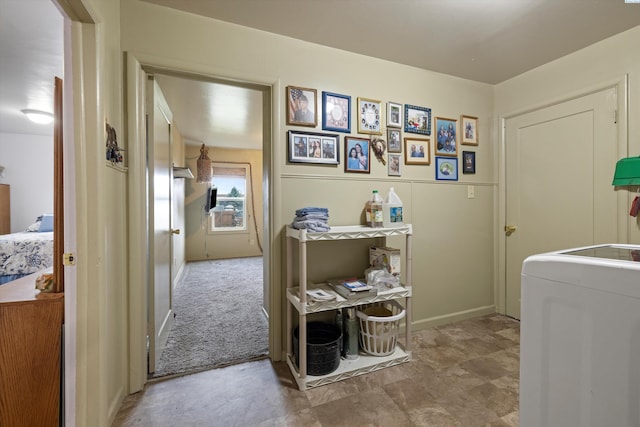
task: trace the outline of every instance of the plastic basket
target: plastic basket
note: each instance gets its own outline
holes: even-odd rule
[[[360,328],[360,346],[366,353],[376,356],[384,356],[394,353],[396,345],[400,320],[405,316],[406,312],[403,306],[393,299],[388,301],[381,302],[368,305],[360,306],[357,312]]]

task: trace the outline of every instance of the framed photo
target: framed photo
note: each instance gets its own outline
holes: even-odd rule
[[[299,163],[322,164],[336,165],[340,163],[339,150],[339,135],[296,131],[289,130],[288,133],[288,159],[290,163]]]
[[[431,109],[429,108],[416,106],[405,104],[404,113],[404,132],[415,133],[426,135],[431,135]]]
[[[351,129],[350,115],[351,103],[351,97],[349,96],[322,91],[322,104],[323,108],[322,115],[322,129],[327,130],[341,132],[350,133]]]
[[[345,172],[351,172],[370,173],[370,141],[369,139],[345,136],[345,151],[346,155],[345,162]]]
[[[447,118],[435,117],[435,130],[436,134],[435,139],[435,145],[434,154],[436,155],[456,157],[458,152],[457,125],[457,120]]]
[[[478,145],[478,118],[476,117],[461,115],[461,131],[462,133],[461,144],[466,145]]]
[[[400,129],[387,129],[387,137],[388,153],[402,153],[401,131]]]
[[[458,158],[442,157],[435,157],[436,175],[436,180],[441,180],[458,181]]]
[[[475,174],[476,153],[471,151],[463,151],[462,154],[463,170],[463,174]]]
[[[391,127],[400,128],[402,127],[402,105],[397,103],[391,102],[387,102],[387,127]]]
[[[317,91],[313,89],[291,86],[286,87],[287,95],[287,125],[294,125],[315,127],[317,124],[317,120],[316,101]]]
[[[358,133],[363,133],[381,135],[381,102],[378,100],[358,97]]]
[[[412,138],[404,137],[404,148],[405,164],[410,165],[430,165],[430,139],[424,139]]]
[[[388,175],[391,176],[401,176],[401,155],[399,154],[388,154]]]

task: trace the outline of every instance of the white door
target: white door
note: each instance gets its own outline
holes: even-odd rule
[[[617,129],[615,121],[616,87],[598,92],[511,118],[506,120],[506,225],[505,229],[506,315],[520,318],[520,282],[522,263],[526,257],[538,253],[600,243],[614,242],[617,238],[617,197],[611,184],[617,158]]]
[[[150,275],[148,295],[148,324],[149,352],[148,373],[154,373],[169,332],[173,323],[171,266],[172,252],[171,218],[172,208],[171,202],[172,194],[171,125],[171,113],[157,83],[149,76],[147,92],[148,96],[147,110],[148,146],[149,199],[150,203],[149,207],[150,265]]]

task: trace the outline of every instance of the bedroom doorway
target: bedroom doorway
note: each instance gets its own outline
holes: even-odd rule
[[[262,244],[265,240],[264,224],[268,224],[264,198],[266,181],[264,177],[265,154],[264,129],[269,119],[270,87],[211,79],[145,67],[146,75],[153,75],[171,112],[171,161],[174,167],[187,169],[197,176],[197,163],[203,143],[213,164],[213,182],[200,183],[195,179],[174,177],[172,191],[171,230],[177,230],[172,237],[172,252],[170,260],[174,271],[170,296],[171,322],[165,347],[155,355],[155,367],[149,359],[149,378],[180,375],[268,356],[268,298],[267,261],[263,257]],[[238,352],[217,350],[233,340],[232,325],[240,320],[246,325],[257,325],[236,336],[236,344],[226,348],[242,349]],[[230,108],[244,120],[234,124],[224,117],[211,119],[205,116],[218,110],[227,114]],[[208,214],[205,209],[212,185],[217,185],[217,206]],[[226,190],[219,178],[226,174],[243,181]],[[194,314],[203,314],[216,322],[184,321]],[[213,295],[218,295],[210,305],[198,308],[193,305]],[[249,332],[259,334],[248,342],[253,348],[242,347]],[[240,300],[250,299],[253,304],[231,304],[235,294]],[[178,354],[189,361],[185,364],[170,356]],[[230,304],[214,305],[225,297]],[[190,300],[194,303],[186,306],[177,302]],[[157,205],[149,208],[149,213],[156,209]],[[239,297],[238,289],[242,289],[243,296]],[[220,221],[233,217],[231,222]]]

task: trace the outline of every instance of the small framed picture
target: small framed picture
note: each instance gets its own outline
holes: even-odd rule
[[[370,173],[370,141],[369,139],[345,136],[345,151],[346,155],[345,166],[345,172],[351,172]]]
[[[476,117],[461,115],[461,127],[462,133],[461,144],[466,145],[478,145],[478,118]]]
[[[458,158],[442,157],[435,157],[436,175],[436,180],[441,180],[458,181]]]
[[[350,133],[351,129],[350,115],[351,103],[351,97],[349,96],[322,91],[322,104],[323,108],[322,115],[322,129],[327,130],[341,132]]]
[[[362,133],[380,135],[382,134],[381,129],[381,102],[378,100],[358,97],[358,133]]]
[[[436,155],[456,157],[458,152],[457,147],[457,120],[447,118],[435,117],[435,130],[436,134],[435,139],[435,145],[434,154]]]
[[[476,153],[471,151],[463,151],[462,154],[463,170],[463,174],[475,174]]]
[[[402,105],[397,103],[391,102],[387,102],[387,127],[391,127],[400,128],[402,127]]]
[[[287,95],[287,125],[293,125],[315,127],[317,126],[317,120],[316,99],[317,93],[316,89],[313,89],[291,86],[286,87]]]
[[[401,133],[401,129],[387,129],[388,153],[402,153]]]
[[[339,135],[333,134],[316,133],[296,131],[289,130],[288,133],[288,159],[290,163],[299,163],[322,164],[336,165],[340,163],[339,150]]]
[[[399,154],[388,154],[388,175],[391,176],[401,176],[401,155]]]
[[[430,139],[423,139],[404,137],[404,148],[405,164],[410,165],[430,165]]]
[[[416,106],[405,104],[404,113],[404,132],[415,133],[426,135],[431,135],[431,109],[429,108]]]

